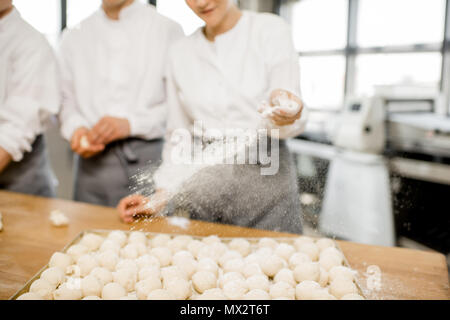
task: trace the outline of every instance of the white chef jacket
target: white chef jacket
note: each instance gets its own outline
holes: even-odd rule
[[[60,116],[62,136],[70,141],[75,129],[84,126],[91,129],[104,115],[129,119],[131,136],[147,139],[161,138],[164,134],[167,109],[164,105],[165,97],[165,75],[168,47],[173,41],[183,37],[182,29],[178,24],[158,14],[153,6],[134,1],[132,4],[122,9],[117,20],[109,19],[101,8],[74,28],[63,33],[60,49],[62,80],[63,104]]]
[[[208,42],[201,27],[193,35],[177,42],[171,49],[169,55],[168,95],[167,102],[169,110],[166,138],[163,153],[163,162],[153,177],[157,187],[172,190],[192,173],[192,168],[176,164],[171,161],[171,153],[173,146],[170,136],[175,129],[184,128],[192,131],[193,121],[201,121],[205,130],[213,129],[225,130],[229,128],[252,129],[264,128],[269,129],[279,129],[279,138],[294,137],[303,131],[307,116],[304,108],[301,118],[291,125],[278,127],[267,119],[263,119],[257,108],[264,101],[268,101],[272,90],[282,88],[300,96],[299,59],[292,42],[290,27],[282,18],[272,14],[243,11],[243,15],[235,26],[227,32],[216,36],[214,42]]]
[[[14,161],[20,161],[23,157],[23,153],[31,151],[31,147],[37,135],[45,131],[50,115],[58,113],[60,96],[57,63],[55,56],[45,37],[24,21],[17,10],[14,9],[0,20],[0,146],[8,152]]]

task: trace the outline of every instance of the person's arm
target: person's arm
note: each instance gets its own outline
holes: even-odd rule
[[[273,116],[269,119],[263,119],[263,125],[270,131],[272,129],[279,129],[279,137],[283,139],[297,136],[303,132],[307,119],[307,113],[300,92],[300,75],[299,58],[292,41],[290,26],[278,18],[271,29],[266,35],[265,42],[269,73],[268,72],[269,85],[268,100],[271,105],[276,105],[276,97],[280,94],[286,93],[293,101],[297,102],[300,108],[299,112],[295,115],[283,114],[283,112],[274,112]]]
[[[20,161],[23,157],[23,153],[31,151],[32,145],[37,135],[42,133],[45,129],[50,116],[57,113],[59,109],[59,84],[56,59],[50,47],[43,36],[23,40],[16,50],[17,54],[12,61],[11,72],[8,76],[8,84],[5,101],[0,104],[0,147],[9,154],[12,161]],[[5,164],[8,157],[6,156],[3,161]]]

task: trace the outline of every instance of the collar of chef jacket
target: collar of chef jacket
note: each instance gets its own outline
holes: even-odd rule
[[[134,0],[131,4],[125,7],[120,10],[118,20],[113,20],[108,17],[104,11],[103,8],[100,8],[101,13],[103,17],[112,23],[115,23],[120,22],[124,20],[128,20],[133,18],[135,14],[145,6],[146,5],[142,4],[138,1]]]
[[[2,18],[0,20],[0,32],[11,30],[11,27],[14,22],[18,21],[19,17],[20,19],[20,14],[14,6],[12,10],[12,11]]]

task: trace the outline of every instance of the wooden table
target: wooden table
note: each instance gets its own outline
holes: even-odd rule
[[[127,225],[120,222],[117,213],[114,209],[62,200],[48,199],[8,192],[0,191],[0,211],[3,215],[4,230],[0,234],[0,299],[8,299],[45,265],[54,252],[60,250],[74,238],[80,231],[88,229],[115,229],[128,230],[133,229],[154,232],[185,234],[204,236],[213,234],[226,237],[265,237],[292,236],[292,234],[280,233],[190,220],[188,227],[173,225],[168,219],[159,218]],[[442,254],[399,248],[372,246],[342,241],[338,242],[351,266],[358,271],[361,278],[360,284],[368,298],[375,299],[450,299],[448,273],[445,258]],[[367,290],[365,272],[368,265],[378,265],[382,272],[382,287],[380,291]],[[56,208],[66,213],[70,219],[69,227],[56,228],[52,226],[49,220],[49,213]]]

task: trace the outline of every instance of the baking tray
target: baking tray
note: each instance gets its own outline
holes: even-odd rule
[[[218,237],[225,243],[237,238],[241,238],[248,241],[252,244],[254,244],[263,238],[270,238],[275,239],[279,242],[283,242],[293,244],[296,238],[303,236],[302,234],[297,236],[289,237]],[[80,241],[85,234],[92,233],[106,237],[111,232],[116,230],[98,229],[93,229],[91,230],[86,230],[82,231],[68,244],[64,248],[58,252],[66,253],[69,248]],[[23,294],[28,292],[31,285],[35,280],[39,279],[41,275],[49,267],[48,263],[38,271],[32,278],[27,281],[25,285],[14,294],[9,300],[15,300]],[[192,237],[194,239],[202,239],[209,236],[198,236],[186,234],[165,233],[149,232],[143,232],[150,238],[159,235],[168,235],[172,237],[184,235]],[[337,242],[333,240],[337,249],[341,252],[344,258],[344,266],[351,268],[350,264],[344,254]],[[367,299],[363,292],[359,283],[359,277],[355,277],[355,284],[357,287],[359,295]],[[128,231],[124,230],[117,230],[126,233],[128,235],[132,232],[137,230]],[[307,236],[317,240],[324,237]]]

